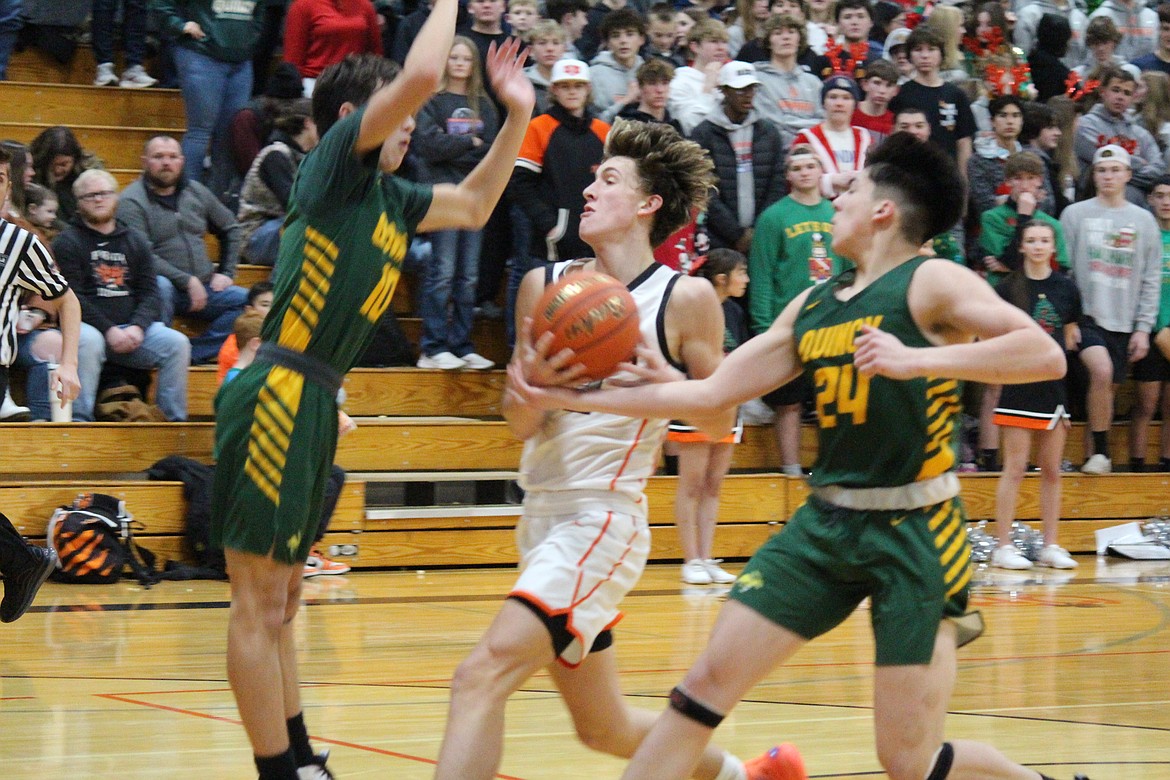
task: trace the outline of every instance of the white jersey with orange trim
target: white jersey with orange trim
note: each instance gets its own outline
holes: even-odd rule
[[[549,413],[541,429],[524,443],[519,484],[526,492],[525,507],[544,513],[569,508],[573,499],[569,492],[577,491],[611,491],[622,495],[646,509],[643,494],[647,479],[654,473],[667,423],[664,419],[640,419],[608,414],[555,411]],[[643,339],[657,344],[669,360],[664,321],[667,301],[680,274],[655,262],[627,286],[637,305]],[[551,264],[546,270],[546,285],[556,281],[581,260]],[[633,378],[629,373],[618,373],[612,379]]]

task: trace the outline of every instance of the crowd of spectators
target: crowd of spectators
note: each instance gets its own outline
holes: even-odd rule
[[[504,201],[484,231],[426,235],[411,254],[422,257],[418,303],[424,323],[419,367],[469,370],[493,365],[473,344],[473,317],[504,316],[512,340],[511,306],[517,279],[538,263],[591,253],[576,235],[576,221],[611,123],[623,118],[669,123],[710,151],[720,179],[707,211],[657,249],[659,260],[687,271],[708,248],[731,247],[751,258],[751,280],[745,304],[753,331],[766,328],[779,304],[840,266],[831,252],[831,200],[850,186],[870,150],[898,129],[932,141],[956,159],[969,183],[968,214],[923,250],[965,264],[996,285],[1021,272],[1020,230],[1041,220],[1053,230],[1053,269],[1075,281],[1084,303],[1079,341],[1072,351],[1068,406],[1089,420],[1084,469],[1091,474],[1112,470],[1109,443],[1117,384],[1136,379],[1128,466],[1144,469],[1148,422],[1169,407],[1170,364],[1156,346],[1170,319],[1170,202],[1166,183],[1170,120],[1170,4],[1145,6],[1140,0],[1028,0],[912,5],[880,0],[745,0],[666,4],[635,0],[467,0],[442,89],[421,113],[405,175],[431,182],[458,182],[491,144],[500,113],[481,71],[487,47],[511,34],[526,40],[538,104]],[[176,360],[178,338],[166,358],[146,345],[179,314],[210,322],[186,347],[194,363],[213,361],[243,308],[247,292],[232,282],[239,261],[272,265],[289,190],[300,161],[318,141],[308,101],[317,73],[350,54],[374,52],[400,61],[430,9],[426,0],[123,0],[94,0],[91,26],[97,85],[142,88],[159,81],[182,89],[188,126],[181,139],[159,136],[146,145],[142,176],[119,194],[110,177],[85,175],[101,163],[64,127],[48,129],[27,147],[8,143],[13,184],[4,217],[35,232],[47,245],[81,255],[91,234],[129,235],[118,267],[104,256],[59,258],[83,303],[82,343],[95,364]],[[995,469],[997,387],[970,392],[966,406],[980,422],[965,461]],[[791,429],[811,388],[788,388],[774,403],[785,468],[796,468]],[[36,334],[23,334],[17,360],[40,379],[52,353]],[[147,251],[157,282],[152,296],[145,292],[142,252]],[[4,61],[8,4],[0,2],[0,61]],[[208,256],[206,233],[218,237],[219,257]],[[168,402],[166,416],[182,420],[184,405]],[[1162,440],[1161,467],[1170,469],[1170,441]],[[74,413],[85,418],[90,398],[84,393]]]

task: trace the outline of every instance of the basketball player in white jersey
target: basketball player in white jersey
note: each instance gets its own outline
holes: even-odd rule
[[[437,780],[489,780],[501,765],[506,700],[535,672],[546,669],[566,702],[580,740],[590,748],[622,757],[631,757],[655,720],[656,713],[630,707],[621,695],[610,630],[622,616],[617,606],[641,576],[650,548],[644,485],[654,472],[667,421],[570,412],[545,412],[529,407],[508,387],[503,398],[504,414],[513,433],[525,441],[520,480],[525,491],[524,512],[516,535],[522,556],[521,576],[477,646],[455,671],[446,730],[436,773]],[[604,272],[627,284],[638,305],[643,341],[656,345],[671,363],[695,377],[709,377],[722,359],[723,316],[712,287],[704,281],[679,275],[654,261],[651,248],[685,223],[694,209],[702,208],[713,181],[711,161],[697,144],[683,139],[669,125],[621,122],[609,134],[605,156],[586,194],[579,234],[596,252],[596,259],[558,263],[526,274],[515,306],[519,336],[512,362],[532,385],[579,384],[580,369],[567,367],[567,355],[547,355],[551,334],[532,344],[527,319],[546,285],[578,267]],[[796,749],[785,745],[747,763],[711,745],[705,750],[694,776],[703,780],[798,780],[806,777]],[[733,416],[725,413],[691,423],[719,435],[731,427]]]

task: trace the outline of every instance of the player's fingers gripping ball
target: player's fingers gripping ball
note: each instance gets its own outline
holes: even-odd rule
[[[555,284],[548,286],[534,309],[532,319],[532,338],[535,343],[545,332],[551,332],[554,337],[547,354],[554,355],[565,347],[574,351],[576,361],[585,366],[584,378],[595,381],[606,378],[613,374],[620,363],[632,360],[640,337],[639,318],[634,299],[626,287],[614,278],[600,272],[587,271],[568,274]]]

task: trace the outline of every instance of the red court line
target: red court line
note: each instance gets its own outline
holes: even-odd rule
[[[37,697],[29,695],[31,696],[20,696],[4,697],[0,697],[0,701],[30,700],[34,699]]]
[[[139,705],[173,713],[187,715],[237,725],[243,725],[239,720],[186,709],[129,698],[118,694],[93,694],[98,697],[130,704]],[[427,764],[436,765],[437,761],[423,757],[402,753],[360,744],[313,735],[312,739],[318,742]],[[523,778],[500,774],[494,776],[500,780],[523,780]],[[173,693],[170,691],[160,691],[156,694]]]

